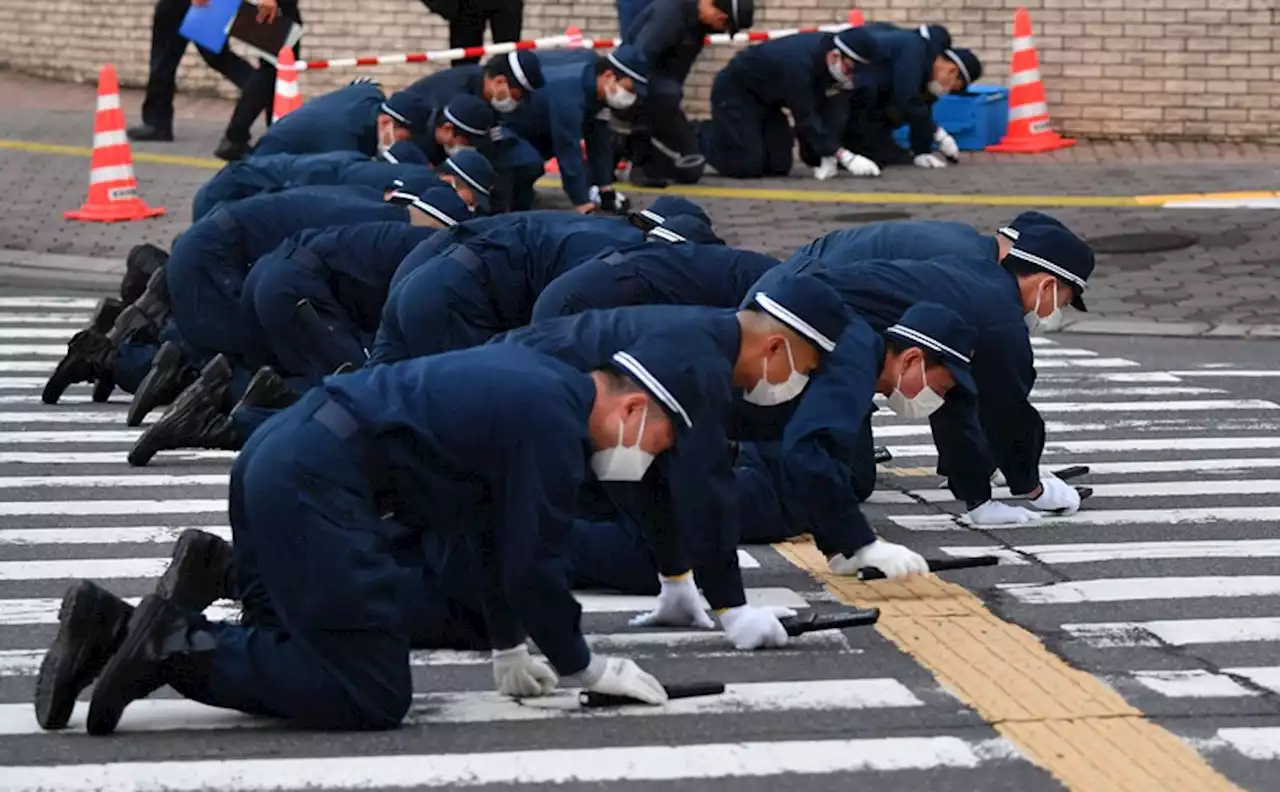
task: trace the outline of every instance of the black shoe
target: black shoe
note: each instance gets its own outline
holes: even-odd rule
[[[670,185],[670,180],[651,173],[647,168],[633,164],[629,177],[629,181],[633,184],[640,187],[664,189]]]
[[[130,618],[125,639],[110,658],[98,679],[91,698],[86,727],[89,734],[101,736],[114,731],[127,705],[133,701],[146,697],[164,684],[163,667],[165,656],[162,646],[166,639],[185,628],[187,620],[184,613],[168,601],[153,595],[144,598]]]
[[[104,335],[112,329],[116,320],[124,308],[124,303],[114,298],[103,298],[97,305],[92,316],[91,327]],[[97,403],[103,403],[107,401],[114,390],[115,382],[111,374],[107,373],[96,380],[92,395],[92,400]]]
[[[245,408],[283,409],[291,405],[299,399],[300,395],[291,389],[280,376],[269,367],[264,366],[255,373],[241,398],[232,409],[232,413]]]
[[[250,147],[247,143],[236,143],[224,137],[214,152],[214,156],[229,162],[239,161],[249,155]]]
[[[122,280],[120,290],[121,299],[131,304],[142,296],[150,279],[168,260],[169,254],[154,244],[144,243],[131,249],[126,258],[126,272]]]
[[[196,378],[179,346],[174,342],[166,341],[159,349],[154,357],[149,371],[136,390],[128,412],[127,424],[132,427],[140,426],[145,416],[158,406],[170,404]]]
[[[215,535],[196,529],[187,529],[179,536],[172,553],[171,562],[157,584],[154,594],[173,603],[183,610],[201,612],[218,599],[230,598],[232,594],[231,581],[232,558],[231,545]]]
[[[889,461],[893,458],[891,453],[887,447],[879,446],[874,447],[874,459],[876,463],[884,463]]]
[[[172,129],[160,129],[144,124],[128,128],[126,133],[129,140],[137,142],[172,142],[174,139]]]
[[[95,382],[105,377],[110,377],[116,357],[116,348],[105,334],[90,328],[76,333],[69,342],[66,356],[60,361],[44,387],[41,398],[45,404],[56,404],[67,388],[74,384],[82,382]]]
[[[239,450],[227,409],[227,389],[232,377],[231,365],[224,355],[218,355],[206,365],[197,379],[178,396],[163,417],[143,433],[128,455],[129,464],[144,467],[158,451],[185,448],[203,448],[227,450]]]
[[[64,729],[72,715],[77,695],[91,684],[123,641],[133,608],[119,598],[88,581],[78,581],[64,595],[59,615],[59,630],[42,663],[36,683],[34,704],[37,722],[44,729]]]

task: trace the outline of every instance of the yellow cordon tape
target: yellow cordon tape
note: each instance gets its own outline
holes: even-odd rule
[[[1200,201],[1237,201],[1280,199],[1280,192],[1242,192],[1125,196],[1017,195],[984,195],[884,192],[855,192],[685,185],[667,190],[629,186],[625,191],[640,194],[677,194],[693,198],[707,198],[810,203],[877,205],[951,205],[1059,208],[1096,208],[1159,207],[1169,203]],[[213,158],[133,152],[133,162],[218,170],[226,164]],[[0,149],[52,155],[91,157],[92,148],[0,139]],[[562,182],[552,176],[537,181],[541,187],[560,187]],[[1226,204],[1220,208],[1234,208]]]
[[[995,617],[978,597],[961,587],[931,576],[899,581],[866,582],[829,573],[825,558],[807,538],[773,545],[787,560],[818,578],[843,603],[861,608],[878,607],[882,612],[875,629],[936,676],[938,682],[972,708],[1029,759],[1075,792],[1237,792],[1241,789],[1213,769],[1191,746],[1149,720],[1111,688],[1086,672],[1075,669],[1046,649],[1033,633]]]

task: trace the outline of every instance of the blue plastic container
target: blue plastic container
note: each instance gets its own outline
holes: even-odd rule
[[[933,104],[933,121],[948,131],[955,139],[961,150],[970,151],[979,151],[1000,141],[1005,133],[1008,121],[1008,89],[1002,86],[975,84],[964,93],[947,95]],[[909,148],[908,127],[904,126],[894,131],[894,140],[904,148]]]

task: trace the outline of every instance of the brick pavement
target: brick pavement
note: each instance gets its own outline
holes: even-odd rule
[[[1196,334],[1212,330],[1241,334],[1266,325],[1280,325],[1280,213],[1275,210],[1230,210],[1093,207],[1051,210],[1086,238],[1141,231],[1173,231],[1196,236],[1195,246],[1159,254],[1102,255],[1090,289],[1090,320],[1161,323],[1160,332]],[[792,178],[743,182],[709,177],[703,185],[833,191],[937,193],[952,195],[1086,195],[1105,196],[1280,189],[1280,148],[1222,144],[1121,144],[1084,145],[1052,156],[1019,158],[971,154],[961,166],[927,174],[912,168],[891,169],[879,180],[838,179],[820,184],[796,171]],[[145,200],[169,208],[169,216],[153,221],[105,226],[64,222],[60,213],[83,200],[89,164],[84,158],[0,149],[0,183],[24,187],[7,195],[0,218],[0,248],[94,257],[119,257],[142,240],[165,244],[188,223],[191,195],[212,171],[183,165],[137,163],[136,168]],[[852,224],[900,216],[959,220],[992,230],[1026,207],[928,204],[826,203],[709,198],[701,199],[729,243],[782,256],[819,235]],[[83,146],[90,140],[95,88],[42,81],[0,72],[0,105],[12,110],[0,122],[0,138]],[[180,97],[178,143],[137,145],[135,151],[205,157],[216,142],[231,105],[221,99]],[[136,119],[140,93],[126,90],[121,99],[128,119]],[[1138,333],[1150,328],[1130,323],[1094,327]],[[568,205],[557,190],[544,191],[547,206]]]

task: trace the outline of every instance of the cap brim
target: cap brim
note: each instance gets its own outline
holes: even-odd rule
[[[977,394],[976,385],[969,368],[951,360],[946,360],[945,364],[948,370],[952,375],[957,387],[971,394]]]

